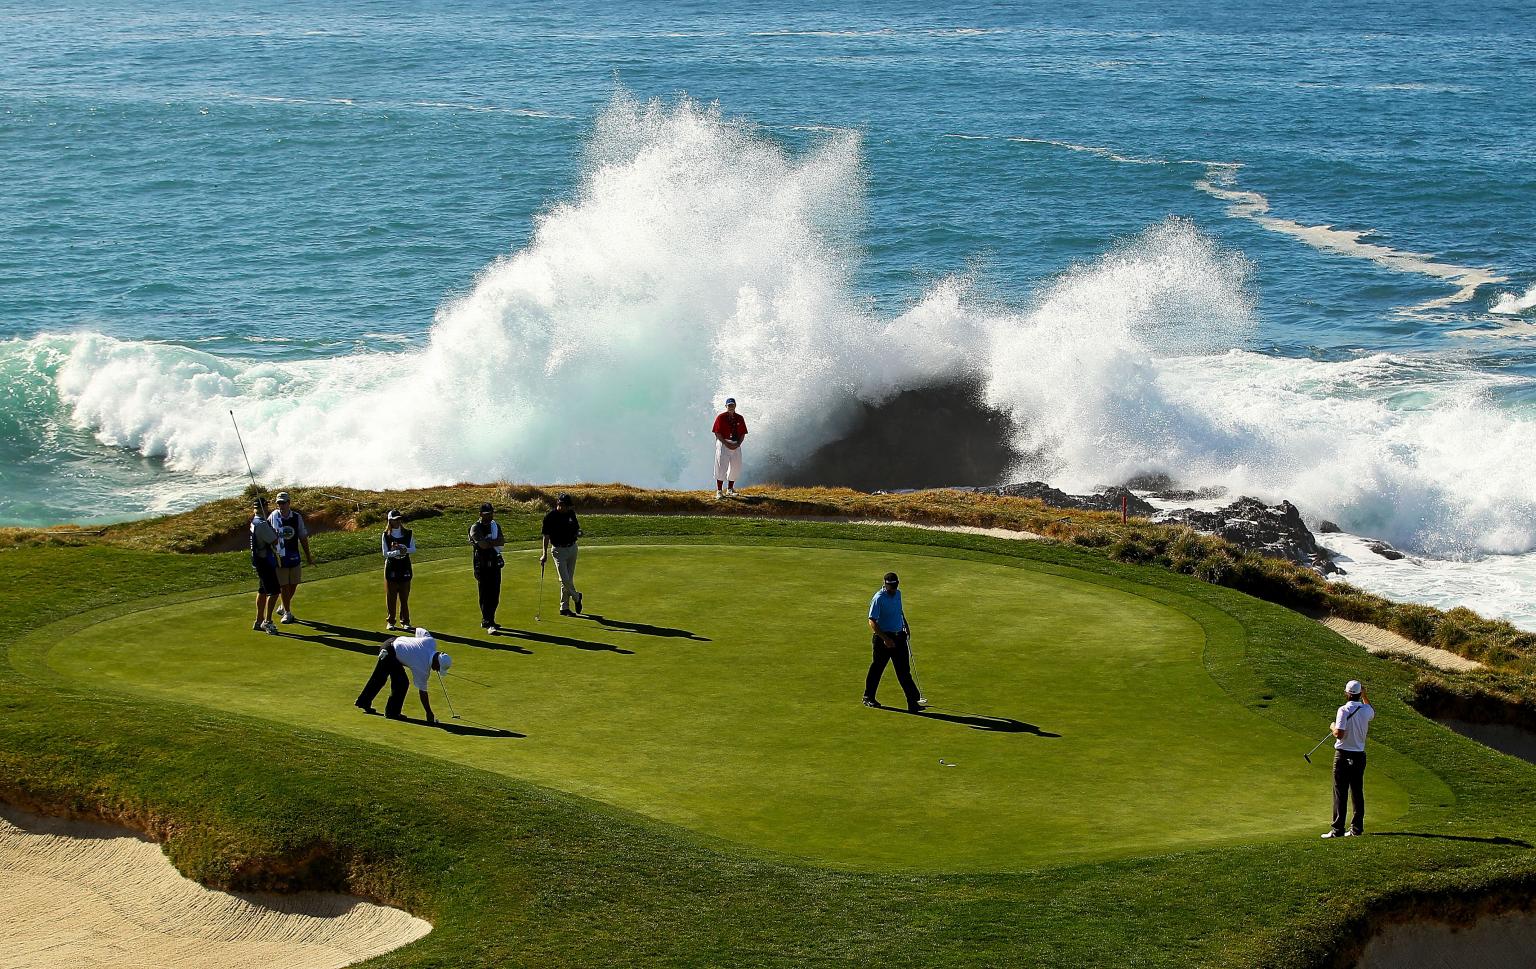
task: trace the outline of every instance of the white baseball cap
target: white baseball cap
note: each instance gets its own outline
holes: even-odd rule
[[[440,672],[448,672],[452,664],[452,659],[449,654],[437,651],[436,656],[438,663]]]
[[[1363,692],[1363,687],[1361,682],[1357,680],[1351,680],[1346,685],[1345,690],[1348,695],[1357,696]]]

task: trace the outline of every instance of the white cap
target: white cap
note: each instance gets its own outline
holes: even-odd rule
[[[432,638],[432,634],[424,627],[417,627],[414,634],[419,638]]]
[[[438,667],[440,672],[448,672],[452,664],[452,659],[449,654],[437,651],[436,656],[439,665]]]
[[[1351,680],[1346,685],[1345,690],[1348,695],[1353,696],[1357,696],[1361,695],[1363,691],[1363,687],[1360,681],[1356,680]]]

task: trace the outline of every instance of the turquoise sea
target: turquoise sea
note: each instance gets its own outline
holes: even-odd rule
[[[1070,491],[1162,471],[1184,484],[1293,500],[1314,523],[1331,518],[1352,536],[1384,537],[1412,554],[1405,564],[1360,559],[1350,578],[1387,593],[1536,622],[1536,12],[1527,3],[1242,4],[1107,2],[1085,4],[705,3],[8,3],[0,18],[0,524],[108,520],[172,510],[241,488],[245,468],[228,413],[236,413],[258,477],[268,482],[408,486],[465,480],[604,480],[708,486],[708,422],[727,392],[741,399],[757,455],[788,466],[846,433],[855,402],[877,405],[908,389],[968,381],[1006,421],[1011,479],[1043,478]]]

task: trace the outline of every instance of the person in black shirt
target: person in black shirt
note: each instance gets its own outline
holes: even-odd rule
[[[479,604],[482,615],[481,628],[494,632],[499,630],[495,615],[499,602],[502,569],[504,565],[501,549],[505,542],[505,535],[493,518],[493,506],[489,503],[483,503],[480,507],[480,518],[470,526],[468,539],[473,549],[473,570],[478,586]]]
[[[560,493],[555,508],[544,516],[542,528],[543,546],[540,562],[543,567],[553,547],[560,584],[560,614],[567,617],[573,614],[567,603],[573,605],[575,615],[583,611],[583,595],[575,588],[574,577],[577,560],[577,541],[581,533],[572,498],[568,493]]]

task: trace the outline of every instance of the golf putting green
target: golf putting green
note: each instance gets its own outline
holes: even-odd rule
[[[294,604],[301,619],[276,638],[251,631],[251,592],[156,606],[80,629],[52,646],[47,663],[66,678],[346,735],[519,778],[594,799],[737,844],[843,868],[949,872],[1009,870],[1158,853],[1239,841],[1316,837],[1328,820],[1327,768],[1299,756],[1318,738],[1292,732],[1231,699],[1209,675],[1203,660],[1212,629],[1240,627],[1222,612],[1164,590],[1058,567],[952,557],[909,545],[588,544],[578,571],[588,616],[558,617],[552,563],[540,622],[534,622],[538,552],[508,550],[500,614],[507,635],[482,634],[468,562],[458,558],[418,563],[412,598],[413,620],[432,629],[456,662],[446,682],[461,720],[442,730],[366,716],[351,706],[384,634],[382,570],[305,583]],[[865,616],[869,599],[889,569],[901,572],[920,685],[934,708],[925,716],[859,704],[870,648]],[[1409,794],[1382,770],[1369,780],[1370,822],[1379,825],[1406,812]],[[899,705],[900,688],[888,670],[880,699]],[[450,707],[434,682],[433,707],[446,722]],[[413,689],[405,714],[422,715]]]

